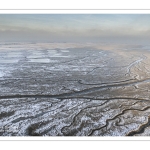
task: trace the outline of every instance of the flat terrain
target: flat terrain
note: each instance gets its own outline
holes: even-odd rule
[[[0,135],[3,136],[64,136],[146,136],[150,135],[150,45],[132,45],[98,44],[86,43],[88,44],[64,43],[0,43]]]

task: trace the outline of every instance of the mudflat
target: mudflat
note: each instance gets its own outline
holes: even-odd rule
[[[150,45],[138,45],[95,43],[0,43],[0,135],[3,136],[145,136],[150,135]]]

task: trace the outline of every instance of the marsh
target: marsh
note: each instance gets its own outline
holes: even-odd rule
[[[126,44],[85,43],[24,43],[18,42],[20,43],[2,43],[0,50],[0,135],[3,136],[131,136],[143,136],[150,135],[150,98],[150,45]]]

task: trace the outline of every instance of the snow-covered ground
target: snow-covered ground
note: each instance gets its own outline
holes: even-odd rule
[[[89,43],[5,43],[1,43],[0,50],[0,136],[14,135],[17,136],[27,135],[31,136],[36,135],[42,136],[46,135],[51,136],[65,135],[78,136],[117,136],[134,135],[138,136],[143,135],[149,135],[150,113],[150,58],[149,45],[124,45]]]

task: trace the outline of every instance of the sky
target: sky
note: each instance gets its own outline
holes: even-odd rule
[[[101,42],[114,41],[118,42],[121,41],[125,42],[130,41],[137,41],[135,42],[145,41],[149,42],[150,36],[150,14],[0,14],[0,42],[58,42]]]

